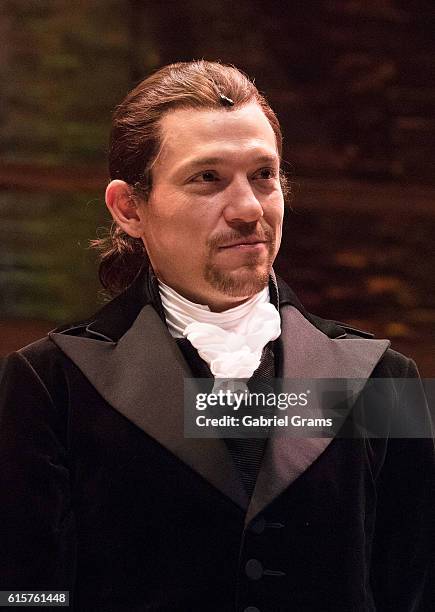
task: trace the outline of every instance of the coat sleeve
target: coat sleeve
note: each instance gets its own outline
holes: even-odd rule
[[[377,485],[377,506],[375,535],[372,549],[371,580],[377,612],[431,612],[434,608],[433,594],[434,528],[434,441],[430,438],[389,438],[384,463],[379,475]],[[421,405],[403,406],[407,411],[421,411],[422,418],[430,417],[422,388]],[[409,360],[406,378],[418,378],[418,373],[415,363]],[[398,401],[406,401],[399,394]]]
[[[70,474],[66,444],[66,419],[62,411],[66,407],[56,407],[46,385],[30,363],[21,353],[15,353],[5,359],[0,370],[0,571],[0,590],[72,590],[74,579],[75,555],[75,528],[71,502]]]

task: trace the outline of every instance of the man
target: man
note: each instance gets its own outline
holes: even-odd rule
[[[289,288],[273,274],[272,265],[280,245],[286,184],[280,170],[282,136],[276,116],[255,87],[237,68],[200,60],[164,67],[138,85],[115,111],[110,152],[110,180],[105,199],[115,222],[110,237],[96,243],[103,253],[100,274],[104,287],[116,297],[88,321],[65,327],[10,356],[4,368],[1,401],[1,460],[2,590],[70,590],[71,608],[81,611],[294,612],[409,612],[423,609],[424,578],[430,559],[430,484],[433,472],[433,445],[431,439],[309,438],[232,439],[184,437],[183,378],[242,378],[261,383],[276,378],[391,378],[394,395],[401,396],[394,379],[418,376],[414,362],[391,350],[388,342],[307,313]]]

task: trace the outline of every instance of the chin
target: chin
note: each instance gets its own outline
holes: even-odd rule
[[[207,267],[205,273],[205,280],[216,290],[228,296],[239,298],[247,298],[261,291],[268,285],[272,264],[266,266],[246,267],[241,268],[234,271],[224,270],[221,268],[214,266]]]

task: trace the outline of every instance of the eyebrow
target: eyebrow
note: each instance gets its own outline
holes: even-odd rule
[[[218,157],[208,157],[204,158],[200,158],[192,161],[181,167],[180,171],[184,172],[192,170],[209,165],[213,165],[227,162],[226,158]],[[273,164],[279,161],[278,155],[264,155],[262,156],[256,157],[253,163],[269,163]]]

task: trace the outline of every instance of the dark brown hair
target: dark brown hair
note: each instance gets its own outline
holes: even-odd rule
[[[277,117],[265,99],[246,75],[233,66],[202,60],[168,65],[153,73],[132,90],[114,111],[109,151],[109,170],[111,179],[121,179],[133,187],[135,194],[145,200],[152,189],[152,166],[158,154],[160,145],[160,123],[165,113],[174,109],[209,109],[226,107],[230,110],[254,101],[261,107],[275,134],[278,153],[282,155],[282,135]],[[132,282],[147,259],[145,248],[141,239],[131,237],[114,223],[106,236],[92,241],[91,245],[99,250],[101,259],[99,273],[101,283],[110,295],[115,295],[124,289]],[[281,180],[283,191],[287,192],[287,183],[283,174]]]

